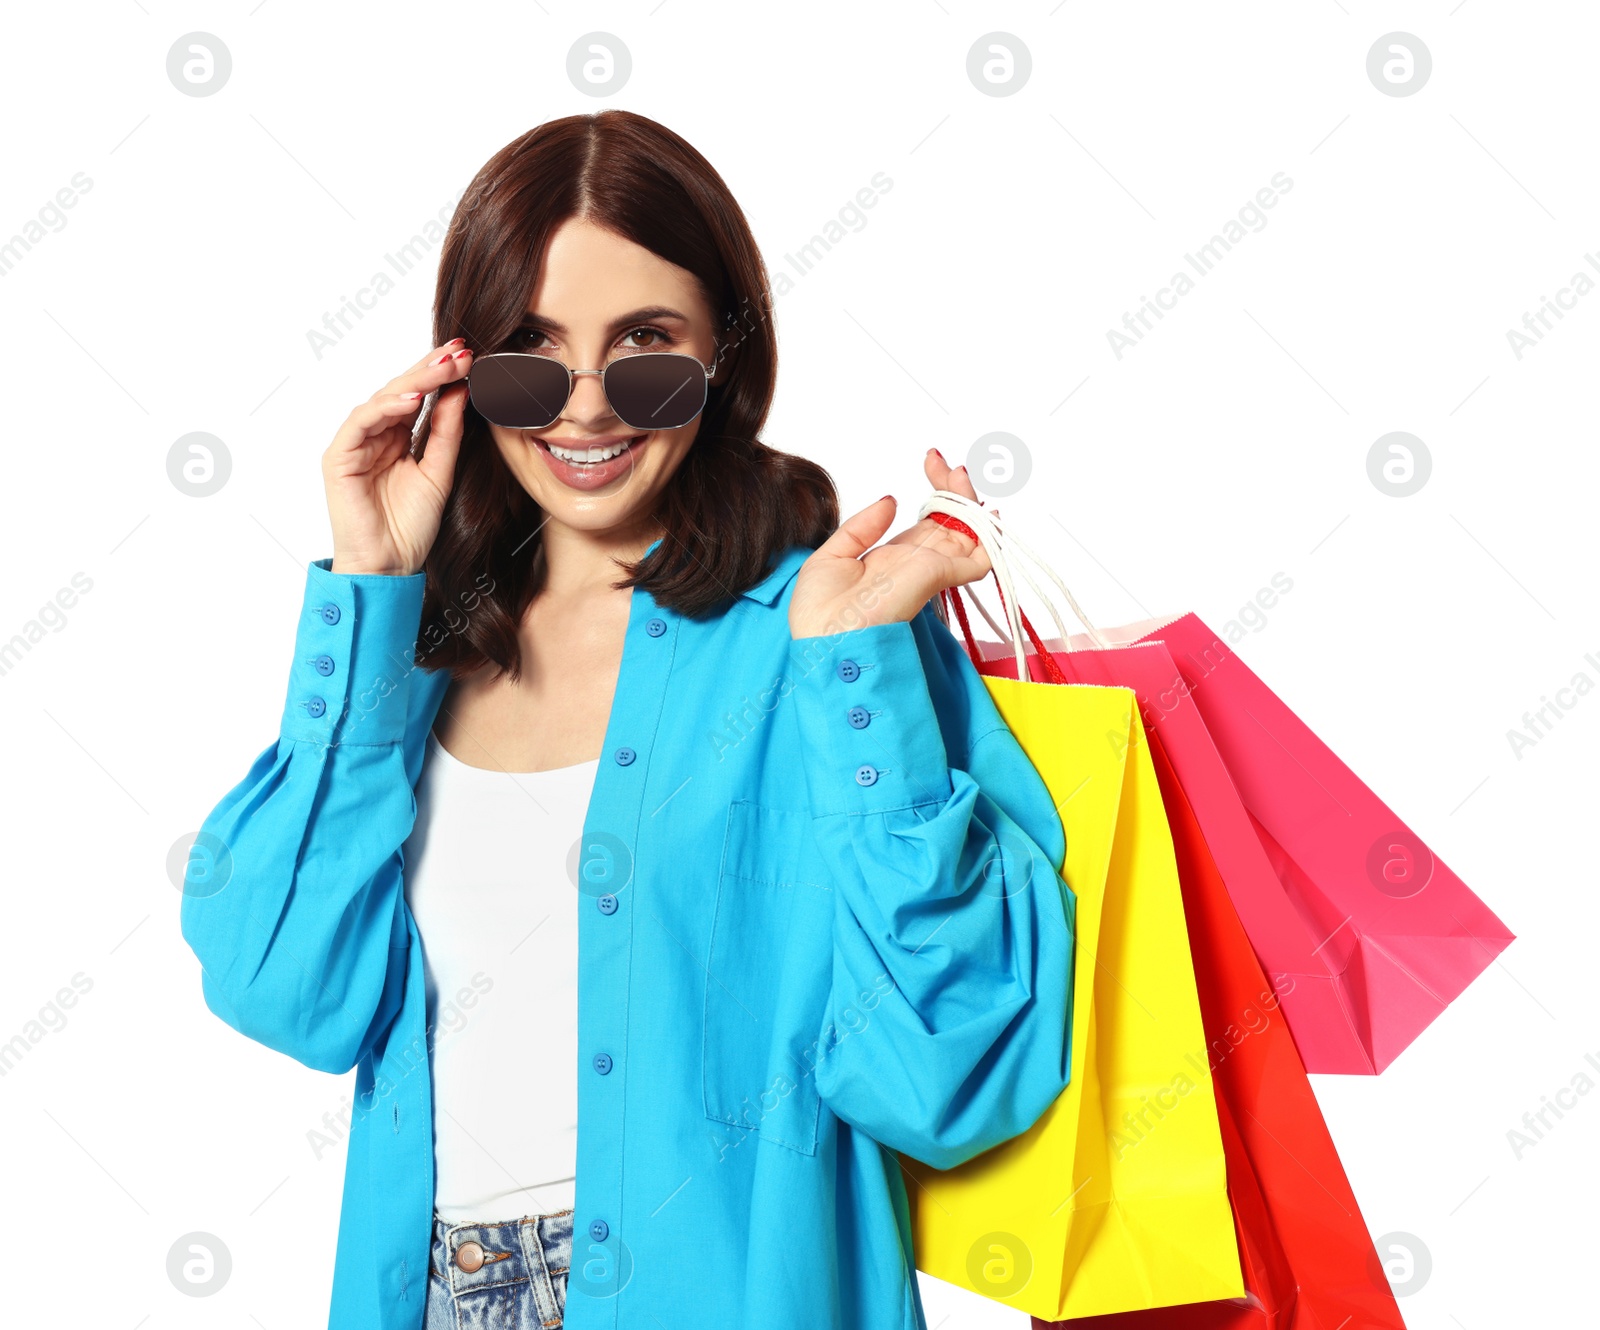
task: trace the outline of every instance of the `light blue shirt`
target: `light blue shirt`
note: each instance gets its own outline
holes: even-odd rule
[[[797,545],[717,614],[687,619],[633,588],[621,666],[573,881],[580,894],[578,1132],[574,1245],[565,1317],[568,1330],[832,1326],[853,1330],[923,1330],[904,1181],[894,1151],[946,1169],[1030,1128],[1069,1081],[1075,896],[1061,878],[1064,829],[1046,788],[931,601],[913,619],[792,641],[787,606],[807,548]],[[425,576],[334,575],[329,558],[310,563],[279,735],[205,819],[185,880],[181,932],[201,961],[204,1002],[232,1028],[315,1069],[358,1076],[335,1261],[330,1330],[420,1330],[428,1277],[434,1175],[429,1053],[437,1024],[425,994],[420,935],[403,895],[403,859],[426,742],[450,676],[420,667],[437,636],[418,639]]]

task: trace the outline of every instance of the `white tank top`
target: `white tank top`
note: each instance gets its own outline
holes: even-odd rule
[[[599,759],[538,773],[508,773],[469,766],[450,754],[430,732],[416,794],[417,816],[403,854],[405,894],[421,935],[428,998],[434,1017],[432,1054],[437,1213],[450,1222],[499,1222],[573,1208],[577,1133],[577,946],[579,893],[567,867],[581,832]]]

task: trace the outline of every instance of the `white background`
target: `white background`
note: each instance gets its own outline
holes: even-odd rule
[[[741,201],[774,272],[880,171],[893,188],[777,305],[783,368],[767,441],[829,466],[850,512],[890,489],[913,519],[929,444],[960,460],[981,435],[1004,430],[1025,442],[1031,478],[999,506],[1049,553],[1102,623],[1192,608],[1216,628],[1281,572],[1294,583],[1238,651],[1509,925],[1519,939],[1381,1078],[1314,1078],[1372,1237],[1404,1233],[1432,1271],[1400,1304],[1417,1330],[1592,1323],[1599,1093],[1586,1096],[1519,1160],[1506,1135],[1600,1054],[1594,975],[1594,692],[1518,758],[1506,734],[1578,673],[1600,683],[1595,567],[1594,351],[1600,344],[1600,293],[1587,296],[1519,359],[1506,334],[1600,253],[1600,204],[1591,169],[1600,22],[1580,3],[1010,4],[473,3],[318,6],[298,0],[183,6],[149,1],[8,8],[0,240],[21,229],[80,171],[93,186],[0,280],[7,392],[4,641],[81,572],[93,586],[0,681],[9,880],[0,949],[0,1042],[18,1033],[79,972],[93,987],[0,1081],[8,1304],[95,1326],[305,1326],[325,1323],[343,1148],[315,1157],[306,1137],[350,1088],[239,1037],[205,1010],[167,859],[276,732],[307,561],[332,553],[318,459],[347,411],[428,348],[433,266],[416,270],[320,359],[307,334],[461,191],[485,158],[539,121],[612,103],[662,119],[710,157]],[[1117,358],[1106,335],[1280,171],[1294,188],[1138,345]],[[184,1297],[165,1273],[172,1242],[197,1229],[226,1241],[234,1274],[215,1298]],[[634,68],[622,92],[597,102],[567,80],[568,48],[597,29],[626,43]],[[190,498],[168,480],[168,450],[192,430],[224,440],[233,474],[213,497]],[[968,48],[995,29],[1027,45],[1033,73],[1013,96],[984,96],[966,75]],[[226,44],[233,72],[215,96],[183,96],[165,73],[169,48],[196,30]],[[1413,96],[1385,96],[1366,75],[1368,48],[1397,30],[1426,44],[1433,73]],[[1368,450],[1392,430],[1422,439],[1433,469],[1420,492],[1397,499],[1368,479]],[[924,1277],[930,1326],[1026,1327],[1021,1315]]]

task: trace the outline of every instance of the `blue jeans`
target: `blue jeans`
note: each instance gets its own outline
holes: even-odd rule
[[[424,1330],[547,1330],[562,1325],[572,1247],[573,1211],[569,1210],[494,1223],[454,1223],[435,1216],[431,1252]]]

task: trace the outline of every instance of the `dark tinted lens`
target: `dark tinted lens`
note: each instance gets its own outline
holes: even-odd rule
[[[513,353],[489,355],[473,365],[468,377],[470,399],[474,407],[491,423],[510,428],[541,429],[556,421],[567,399],[569,384],[568,372],[561,363],[546,357]]]
[[[604,379],[606,396],[618,418],[633,429],[647,430],[678,428],[695,419],[705,405],[707,380],[703,365],[695,357],[674,353],[647,353],[618,359],[606,367]]]

